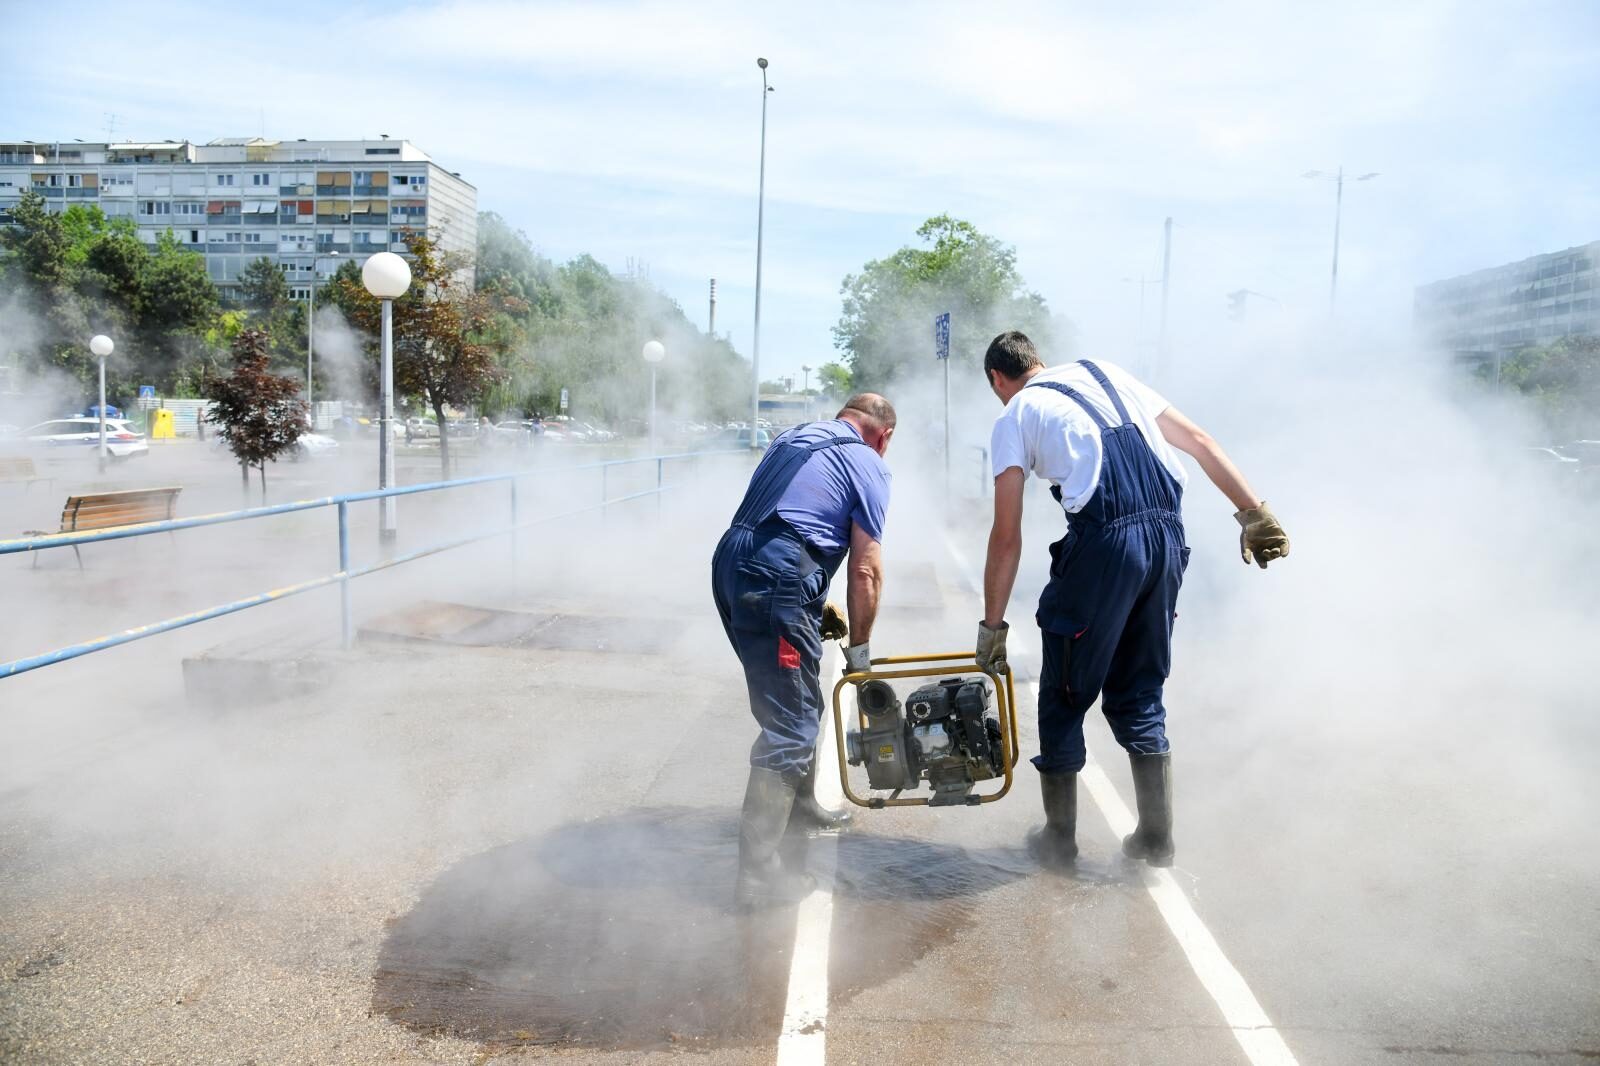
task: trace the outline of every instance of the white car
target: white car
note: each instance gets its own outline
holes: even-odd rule
[[[30,448],[70,448],[85,452],[97,450],[99,442],[99,419],[79,417],[48,421],[24,429],[7,440],[24,442]],[[120,460],[149,453],[149,446],[143,435],[132,428],[128,420],[107,418],[105,422],[107,451],[112,458]]]
[[[331,437],[313,432],[303,432],[298,439],[291,459],[298,460],[335,456],[340,448],[339,442]]]

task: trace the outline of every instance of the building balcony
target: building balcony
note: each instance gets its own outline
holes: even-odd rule
[[[316,247],[316,254],[321,255],[326,255],[334,253],[347,254],[351,251],[351,245],[347,242],[342,243],[334,242],[323,242],[319,241]]]

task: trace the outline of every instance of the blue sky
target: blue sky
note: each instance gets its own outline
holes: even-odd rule
[[[480,208],[500,212],[556,259],[588,251],[619,271],[632,257],[703,325],[707,277],[719,278],[718,328],[747,353],[751,336],[760,79],[755,56],[770,58],[767,227],[763,312],[763,377],[830,360],[842,276],[909,241],[923,217],[949,211],[1016,245],[1025,278],[1079,328],[1086,352],[1124,359],[1139,331],[1137,276],[1159,274],[1162,217],[1175,217],[1173,328],[1178,348],[1227,330],[1225,292],[1253,288],[1309,313],[1326,306],[1334,188],[1299,176],[1309,168],[1381,175],[1346,190],[1340,305],[1387,327],[1405,324],[1415,283],[1600,238],[1600,12],[1594,3],[1268,3],[966,4],[502,3],[337,4],[309,10],[84,2],[61,9],[5,2],[9,57],[0,73],[1,137],[101,139],[114,112],[120,139],[403,135],[478,186]],[[1144,335],[1155,332],[1153,288]]]

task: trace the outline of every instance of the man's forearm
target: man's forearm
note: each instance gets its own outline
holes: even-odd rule
[[[997,529],[991,529],[984,574],[985,624],[994,627],[1002,623],[1018,571],[1022,545],[1020,536]]]
[[[1202,470],[1212,482],[1229,500],[1237,511],[1243,511],[1260,505],[1261,501],[1220,446],[1208,439],[1194,457]]]
[[[867,642],[874,624],[882,588],[882,575],[881,568],[868,564],[852,565],[849,573],[847,591],[847,608],[850,644],[857,645]]]

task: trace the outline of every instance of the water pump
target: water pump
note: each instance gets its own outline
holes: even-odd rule
[[[924,780],[934,792],[925,802],[930,806],[977,804],[982,800],[972,792],[976,783],[1007,774],[1006,747],[997,715],[991,713],[992,699],[987,677],[951,676],[916,688],[902,702],[886,680],[867,680],[858,685],[857,700],[861,729],[849,731],[845,739],[847,761],[854,766],[865,765],[871,787],[896,792],[917,789]]]

